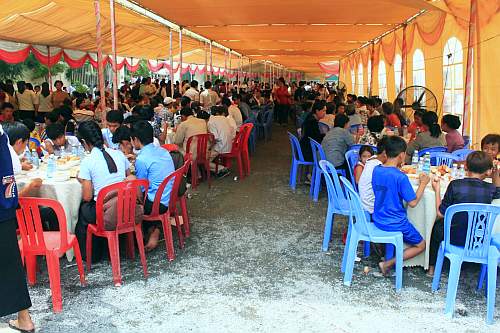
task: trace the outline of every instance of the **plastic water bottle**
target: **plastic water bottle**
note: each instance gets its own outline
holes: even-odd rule
[[[30,159],[32,163],[35,167],[39,167],[40,162],[39,159],[38,154],[34,148],[31,152],[31,157]]]
[[[51,154],[49,157],[47,167],[47,178],[53,178],[56,171],[56,164],[54,155]]]
[[[78,154],[78,146],[74,145],[72,145],[71,149],[71,153],[73,156],[77,156]]]
[[[465,170],[463,165],[460,165],[460,166],[458,170],[458,178],[461,179],[465,178]]]
[[[419,154],[418,150],[415,150],[413,155],[412,158],[412,166],[417,167],[418,167],[419,159],[418,152]]]
[[[417,174],[421,174],[423,172],[424,168],[424,157],[420,157],[417,164]]]
[[[453,179],[457,179],[458,177],[458,166],[455,162],[452,167],[451,176]]]
[[[423,172],[427,174],[431,173],[430,172],[430,166],[431,168],[430,161],[430,155],[428,154],[426,154],[424,158]]]

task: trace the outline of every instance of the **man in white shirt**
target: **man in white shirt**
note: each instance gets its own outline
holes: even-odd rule
[[[214,135],[215,141],[210,151],[210,169],[215,172],[216,166],[213,160],[220,154],[231,152],[233,140],[236,134],[236,132],[225,115],[225,107],[221,106],[216,106],[212,108],[212,115],[208,122],[208,131]],[[219,166],[219,170],[218,177],[223,177],[229,174],[229,170],[223,166]]]
[[[212,84],[209,80],[204,83],[205,90],[200,94],[200,103],[202,106],[203,110],[207,111],[211,111],[210,110],[211,107],[216,105],[219,103],[220,99],[218,95],[215,91],[212,90]]]
[[[365,165],[358,183],[358,190],[361,200],[364,211],[365,210],[371,214],[374,212],[374,207],[375,197],[372,185],[372,179],[373,171],[378,165],[382,165],[387,159],[385,152],[385,137],[380,140],[377,146],[378,154],[368,159]]]
[[[198,90],[198,81],[194,80],[193,80],[190,85],[189,89],[184,93],[184,96],[190,97],[191,101],[195,101],[199,102],[200,100],[200,94]]]
[[[30,135],[30,131],[23,123],[19,122],[15,122],[11,123],[3,123],[3,130],[7,134],[9,143],[8,148],[11,156],[12,162],[13,171],[14,175],[20,174],[22,170],[28,170],[32,169],[32,165],[26,161],[21,161],[20,157],[22,156],[26,149]]]
[[[236,125],[238,131],[243,122],[243,120],[241,112],[237,105],[233,104],[226,96],[222,100],[222,105],[226,107],[228,111],[228,116],[232,118],[234,121]]]
[[[188,139],[192,136],[200,134],[207,134],[207,124],[205,120],[194,117],[192,109],[189,107],[185,107],[180,111],[181,117],[181,123],[174,129],[175,135],[173,141],[176,145],[178,145],[183,155],[185,152]],[[193,155],[193,159],[197,158],[196,157],[196,143],[192,142],[190,149],[190,151]]]

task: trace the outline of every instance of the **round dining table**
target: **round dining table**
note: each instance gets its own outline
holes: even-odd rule
[[[419,266],[427,270],[429,266],[429,247],[433,226],[437,216],[435,193],[431,186],[431,182],[429,182],[419,203],[413,208],[407,206],[407,212],[408,218],[426,241],[426,250],[421,254],[404,262],[404,267]],[[500,217],[498,217],[493,228],[493,234],[500,234]],[[418,179],[415,177],[410,177],[410,181],[415,191],[418,187]],[[444,196],[448,183],[441,183],[441,195]],[[500,206],[500,199],[494,199],[492,204]]]

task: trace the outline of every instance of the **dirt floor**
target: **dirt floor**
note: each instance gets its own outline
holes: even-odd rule
[[[445,289],[433,294],[430,280],[421,268],[404,269],[404,289],[399,295],[394,292],[394,279],[377,277],[373,274],[378,259],[375,255],[356,264],[351,288],[343,286],[340,268],[342,250],[341,233],[345,226],[345,219],[337,219],[330,252],[320,252],[326,208],[326,198],[324,190],[318,204],[308,198],[308,186],[301,184],[294,194],[288,186],[290,151],[285,129],[275,126],[272,141],[259,143],[252,161],[252,175],[244,180],[234,180],[235,174],[214,182],[211,191],[204,183],[194,192],[188,203],[192,224],[192,236],[188,239],[184,250],[179,250],[176,243],[177,258],[173,263],[166,260],[164,243],[147,257],[150,277],[145,281],[139,260],[132,261],[122,258],[123,287],[113,287],[110,263],[106,261],[94,266],[87,276],[88,287],[80,287],[76,266],[62,258],[63,313],[53,314],[48,279],[44,265],[36,286],[30,289],[33,305],[31,311],[39,332],[339,332],[500,332],[500,302],[497,297],[496,325],[485,325],[486,305],[484,293],[475,291],[477,266],[465,267],[459,287],[455,319],[449,319],[443,316]],[[372,269],[367,275],[363,272],[365,265]],[[444,275],[441,286],[446,286],[447,279]],[[0,332],[9,332],[4,327]]]

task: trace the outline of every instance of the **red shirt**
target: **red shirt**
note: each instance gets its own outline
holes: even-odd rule
[[[408,133],[412,134],[411,135],[410,140],[412,140],[416,138],[417,132],[421,132],[422,131],[420,126],[419,126],[414,122],[413,122],[409,125],[408,129]]]
[[[399,117],[395,114],[393,113],[386,116],[386,126],[393,127],[401,128],[401,123]]]
[[[285,86],[283,86],[276,89],[275,94],[276,101],[278,104],[282,104],[286,105],[290,104],[290,95],[288,92],[288,88]]]

